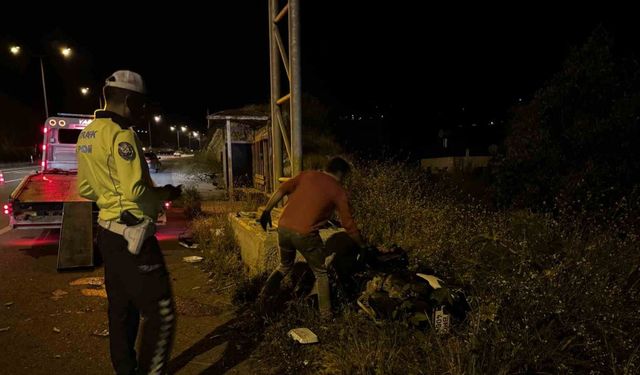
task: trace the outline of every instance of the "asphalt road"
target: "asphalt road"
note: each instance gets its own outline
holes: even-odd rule
[[[68,272],[58,272],[56,268],[59,230],[4,230],[0,234],[0,374],[113,374],[108,347],[108,337],[99,336],[107,327],[107,303],[104,297],[85,295],[83,291],[94,287],[70,284],[75,280],[86,277],[100,277],[104,274],[101,266]],[[209,284],[207,275],[198,264],[190,264],[183,261],[183,257],[193,255],[206,255],[199,251],[179,247],[177,238],[189,225],[180,209],[174,208],[169,211],[167,225],[159,227],[157,235],[171,275],[178,313],[178,326],[173,354],[178,363],[174,366],[179,374],[197,374],[217,368],[226,361],[224,352],[228,342],[212,342],[203,351],[202,342],[234,316],[230,302],[215,292],[220,286]],[[165,170],[152,176],[158,185],[183,183],[180,171],[189,161],[189,157],[172,160],[163,160]],[[17,169],[3,172],[7,181],[0,189],[2,201],[6,200],[21,178],[30,173],[31,169]],[[246,369],[237,371],[246,374]]]

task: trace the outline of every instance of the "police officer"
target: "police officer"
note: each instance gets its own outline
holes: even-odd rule
[[[108,308],[111,360],[117,374],[165,374],[173,339],[176,317],[169,276],[153,227],[163,201],[176,199],[181,194],[181,188],[172,186],[155,187],[151,179],[141,146],[132,126],[144,119],[146,97],[144,84],[140,75],[130,71],[117,71],[107,79],[103,90],[106,103],[105,109],[96,111],[94,120],[80,133],[77,145],[78,171],[78,187],[81,196],[96,202],[99,209],[99,220],[98,245],[104,261]],[[140,233],[137,239],[143,240],[141,247],[131,249],[131,236],[126,236],[128,228],[137,228],[141,225],[150,225],[152,230],[132,231],[127,233]],[[139,356],[136,358],[135,344],[141,314],[144,318]]]

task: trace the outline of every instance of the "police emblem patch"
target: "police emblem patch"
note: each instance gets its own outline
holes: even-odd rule
[[[134,160],[135,156],[135,152],[133,147],[130,143],[126,142],[120,142],[118,145],[118,154],[124,159],[128,161]]]

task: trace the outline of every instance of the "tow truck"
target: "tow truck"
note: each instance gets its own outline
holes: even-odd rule
[[[9,202],[4,205],[4,213],[10,215],[10,228],[15,229],[60,229],[57,270],[62,270],[85,267],[92,267],[94,262],[93,252],[95,226],[98,210],[94,202],[88,201],[79,195],[77,187],[77,170],[76,145],[79,134],[93,119],[94,115],[68,114],[61,113],[46,120],[43,128],[42,157],[39,170],[35,173],[25,177],[11,194]],[[163,213],[159,219],[159,224],[166,222],[166,217]]]
[[[54,229],[61,228],[63,222],[62,217],[64,202],[88,202],[84,198],[80,197],[76,188],[77,168],[77,162],[75,154],[75,147],[79,133],[89,124],[93,117],[88,115],[74,115],[66,114],[48,118],[43,128],[42,157],[39,170],[35,173],[25,177],[11,194],[9,203],[10,217],[10,226],[14,229],[32,228],[45,229]]]

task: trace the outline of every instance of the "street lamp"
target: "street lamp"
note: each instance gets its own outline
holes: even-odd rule
[[[188,146],[190,151],[191,149],[191,141],[192,135],[195,139],[197,132],[195,131],[191,131],[193,132],[188,132],[189,146]]]
[[[150,150],[152,149],[151,122],[149,118],[148,123],[148,134],[149,148]],[[161,121],[161,115],[154,115],[153,117],[155,122],[158,123]]]
[[[179,135],[181,131],[184,132],[188,131],[187,130],[187,127],[183,125],[178,130],[177,126],[170,126],[170,130],[172,131],[176,131],[177,136],[178,148],[179,150],[180,148],[180,137]]]
[[[63,57],[68,58],[70,57],[72,53],[72,49],[68,47],[61,47],[60,49],[60,53],[61,53]]]
[[[198,141],[198,150],[200,147],[200,142],[199,135],[200,135],[198,131],[194,131],[190,134]]]
[[[33,54],[31,55],[39,58],[41,75],[44,103],[45,111],[45,115],[47,118],[49,117],[48,104],[47,98],[45,76],[44,73],[43,59],[45,56],[41,54]],[[64,58],[70,58],[72,53],[72,49],[68,47],[64,47],[59,49],[61,54]],[[12,55],[17,56],[21,54],[22,50],[21,46],[17,45],[12,45],[9,49]]]
[[[87,97],[88,97],[91,91],[92,90],[88,87],[80,87],[79,89],[82,96]],[[102,109],[102,98],[99,94],[98,97],[99,108]]]
[[[151,118],[147,118],[147,132],[149,135],[149,150],[153,149],[153,143],[151,140]],[[160,122],[161,119],[162,121],[162,116],[158,115],[153,116],[153,121],[154,121],[157,123],[156,124]],[[173,131],[173,129],[170,130]]]

